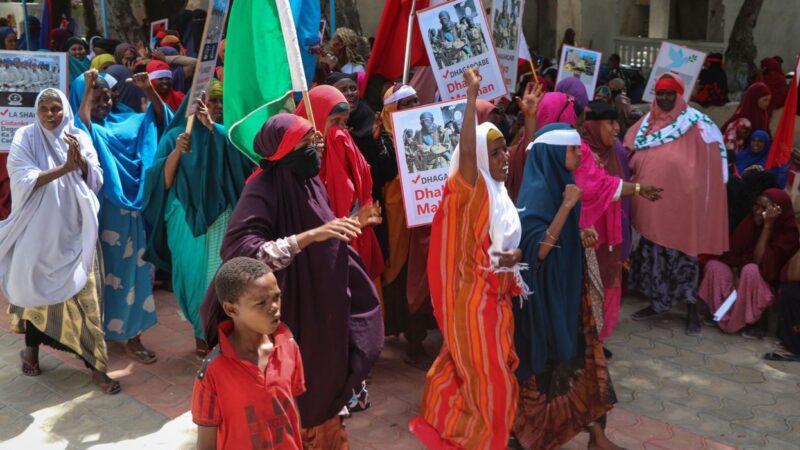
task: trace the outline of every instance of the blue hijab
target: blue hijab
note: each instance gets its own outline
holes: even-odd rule
[[[767,131],[763,130],[757,130],[751,133],[749,146],[736,154],[736,167],[740,177],[748,167],[755,165],[765,166],[768,158],[771,147],[771,139]],[[788,163],[779,167],[775,167],[769,170],[776,176],[776,181],[781,189],[785,188],[787,182],[788,172]],[[757,138],[765,143],[764,148],[761,152],[754,152],[752,146],[752,139]]]
[[[580,307],[583,284],[584,256],[579,229],[580,201],[571,211],[556,244],[544,260],[538,261],[540,243],[545,240],[546,231],[561,206],[566,185],[575,183],[572,173],[566,169],[566,145],[535,144],[529,152],[526,162],[520,191],[517,202],[522,226],[522,236],[520,247],[523,253],[523,262],[528,263],[533,270],[523,272],[524,280],[534,293],[531,299],[522,305],[514,304],[515,326],[515,345],[520,361],[516,374],[519,380],[524,380],[544,372],[547,364],[551,362],[567,362],[577,354],[582,337],[580,328]],[[549,131],[571,129],[570,124],[554,123],[544,127],[535,134],[537,138]]]
[[[172,120],[173,114],[165,104],[164,109],[164,125],[158,128],[151,104],[146,113],[137,113],[129,110],[120,112],[115,108],[111,110],[106,118],[102,120],[92,119],[92,128],[88,131],[76,114],[76,125],[89,133],[99,157],[104,176],[103,192],[113,204],[127,210],[141,211],[145,172],[152,164],[159,139],[168,123]],[[74,79],[70,87],[69,102],[75,112],[79,109],[85,85],[84,75]]]

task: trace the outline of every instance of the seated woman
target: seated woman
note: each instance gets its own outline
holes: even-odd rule
[[[733,115],[720,128],[723,134],[726,149],[731,151],[738,152],[744,149],[751,133],[755,130],[765,130],[769,133],[770,112],[769,108],[772,97],[768,86],[760,81],[749,86],[745,92],[740,103]]]
[[[103,173],[90,137],[73,125],[73,116],[65,95],[56,89],[45,89],[36,99],[36,121],[17,130],[11,145],[8,161],[8,169],[11,176],[13,207],[10,217],[0,223],[0,289],[11,304],[9,310],[12,331],[25,334],[25,349],[20,353],[23,374],[30,376],[41,375],[38,354],[41,343],[77,355],[92,372],[92,380],[110,395],[120,392],[120,384],[110,379],[106,373],[108,361],[101,311],[103,280],[98,254],[98,193],[103,183]]]
[[[798,230],[789,196],[781,189],[768,189],[758,197],[750,215],[739,224],[731,240],[731,250],[718,259],[706,263],[703,279],[697,294],[707,305],[711,313],[716,313],[734,291],[738,294],[735,302],[718,322],[719,328],[728,333],[735,333],[750,325],[758,323],[767,307],[771,305],[780,280],[781,269],[788,260],[800,247]],[[763,322],[761,327],[746,331],[746,337],[762,337],[767,332]]]
[[[527,158],[524,176],[517,204],[522,226],[521,248],[524,261],[532,268],[522,276],[534,293],[530,301],[513,305],[515,318],[515,346],[520,362],[516,374],[520,384],[519,404],[513,430],[519,444],[526,449],[557,449],[583,430],[590,432],[589,448],[618,449],[604,434],[605,417],[616,401],[593,314],[583,249],[597,243],[597,232],[579,229],[581,189],[576,186],[572,173],[581,165],[581,140],[577,131],[563,123],[554,123],[539,130]]]
[[[513,349],[512,296],[520,293],[519,263],[523,253],[517,248],[522,230],[518,215],[503,183],[508,173],[509,156],[503,135],[493,124],[485,123],[476,128],[474,117],[480,78],[476,69],[468,69],[464,74],[468,97],[459,146],[454,153],[441,204],[432,224],[428,271],[434,314],[444,338],[442,349],[427,376],[419,416],[411,420],[410,429],[428,448],[500,449],[506,447],[516,408],[517,383],[514,374],[518,358]]]
[[[771,148],[771,139],[768,132],[764,130],[756,130],[750,135],[749,144],[745,149],[735,154],[736,171],[742,176],[750,169],[764,170],[768,159]],[[770,171],[775,175],[778,186],[783,190],[786,186],[788,175],[789,164],[788,162],[782,166],[770,168]]]
[[[777,336],[780,341],[779,347],[775,350],[764,355],[764,360],[800,362],[800,251],[798,251],[785,266],[782,272],[782,284],[780,288],[780,298],[778,304],[778,317]]]

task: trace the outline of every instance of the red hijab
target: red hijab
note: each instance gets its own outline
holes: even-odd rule
[[[765,83],[757,82],[749,86],[745,92],[741,101],[735,112],[721,128],[724,133],[729,124],[741,118],[746,118],[751,122],[752,130],[766,130],[771,135],[769,127],[769,111],[758,108],[758,101],[761,97],[772,95],[769,87]]]
[[[768,86],[772,96],[769,108],[770,112],[783,107],[787,96],[788,88],[785,74],[781,66],[780,62],[773,58],[764,58],[761,62],[762,72],[764,84]]]
[[[157,85],[156,80],[162,77],[165,77],[168,72],[171,79],[172,75],[170,66],[165,62],[158,60],[152,60],[146,65],[146,70],[151,78],[151,84],[155,90]],[[166,95],[159,94],[164,102],[168,105],[173,112],[177,111],[181,104],[185,96],[185,94],[172,88]]]
[[[326,127],[329,116],[337,109],[349,110],[347,100],[339,90],[329,85],[320,85],[310,90],[309,94],[315,125],[317,129],[325,132],[325,145],[319,177],[324,184],[329,197],[331,207],[336,217],[349,217],[361,207],[372,202],[372,182],[370,167],[357,147],[348,130],[337,126]],[[384,270],[383,258],[373,228],[364,228],[361,236],[350,243],[361,257],[371,278],[377,278]],[[308,117],[304,103],[300,103],[294,114],[304,118]]]
[[[759,267],[762,276],[771,286],[776,286],[780,279],[781,270],[786,263],[800,248],[800,236],[794,216],[791,199],[787,193],[780,189],[775,188],[764,191],[761,195],[766,197],[781,208],[781,213],[775,223],[765,252]],[[737,227],[732,238],[731,249],[725,260],[729,265],[740,267],[753,262],[753,253],[763,227],[755,223],[753,213],[747,215]]]

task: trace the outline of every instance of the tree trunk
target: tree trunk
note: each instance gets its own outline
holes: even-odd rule
[[[106,0],[106,8],[108,32],[108,39],[116,39],[124,42],[135,43],[139,41],[147,42],[148,37],[143,31],[142,24],[140,24],[134,15],[130,0]],[[95,0],[91,2],[84,2],[85,9],[89,3],[93,3],[96,19],[93,23],[88,14],[86,12],[87,26],[91,31],[92,24],[96,24],[96,28],[102,34],[102,11],[100,5],[100,0]]]
[[[729,91],[734,92],[743,91],[756,74],[757,68],[755,61],[757,54],[753,33],[764,0],[744,0],[736,19],[730,36],[725,56],[725,62]]]
[[[170,28],[174,29],[174,25],[173,21],[179,12],[186,8],[189,0],[175,0],[171,1],[157,0],[145,0],[145,9],[147,17],[151,21],[159,20],[165,18],[170,18]],[[202,10],[207,8],[208,1],[204,1],[203,3]]]
[[[360,35],[362,32],[357,4],[357,0],[335,0],[335,24],[337,28],[344,27],[352,29]],[[330,0],[321,0],[321,9],[322,17],[327,19],[329,16],[329,12]]]
[[[97,15],[95,11],[95,7],[93,1],[83,2],[83,9],[84,21],[86,29],[85,31],[87,40],[93,36],[101,35],[102,33],[98,26],[98,22]]]

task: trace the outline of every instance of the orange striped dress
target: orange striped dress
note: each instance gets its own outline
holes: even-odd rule
[[[518,362],[513,346],[514,319],[511,306],[511,296],[519,293],[510,273],[495,274],[490,269],[489,244],[489,196],[483,176],[478,176],[474,188],[457,172],[446,181],[442,202],[433,222],[428,265],[428,272],[434,315],[445,339],[441,351],[427,375],[419,417],[412,421],[411,429],[431,448],[505,449],[516,412],[518,388],[514,372]],[[428,429],[429,435],[438,434],[439,439],[427,440],[415,430],[415,423]]]

